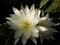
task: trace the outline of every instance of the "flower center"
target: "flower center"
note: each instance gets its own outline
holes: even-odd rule
[[[32,27],[31,21],[30,23],[28,20],[26,20],[24,21],[19,25],[20,29],[24,32],[26,32],[30,31],[30,30]]]

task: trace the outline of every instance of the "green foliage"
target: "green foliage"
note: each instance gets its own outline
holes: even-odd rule
[[[60,2],[60,0],[54,0],[52,4],[44,11],[47,12],[51,12],[51,11],[56,9],[57,7],[57,3]]]
[[[41,8],[50,0],[42,0],[40,4],[40,8]]]

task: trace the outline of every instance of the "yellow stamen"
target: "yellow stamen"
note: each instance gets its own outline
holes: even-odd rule
[[[19,25],[20,29],[22,29],[23,32],[28,32],[32,27],[31,21],[30,23],[28,20],[26,20],[22,22],[23,23]]]

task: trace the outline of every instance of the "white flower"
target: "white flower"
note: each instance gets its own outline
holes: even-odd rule
[[[34,39],[38,37],[38,30],[36,26],[36,23],[37,25],[39,21],[38,18],[40,14],[40,10],[35,9],[34,6],[34,5],[29,9],[27,5],[25,8],[24,10],[24,8],[20,9],[20,11],[17,9],[13,7],[13,10],[15,14],[11,14],[10,16],[12,17],[7,17],[8,20],[10,20],[6,22],[10,25],[12,25],[10,27],[11,29],[15,29],[16,31],[14,35],[15,40],[14,45],[17,43],[20,38],[21,37],[22,37],[22,41],[23,45],[25,45],[28,39],[31,37],[32,41],[36,44],[37,44],[36,39]]]
[[[55,30],[52,26],[60,25],[58,24],[60,23],[56,24],[52,23],[52,19],[50,17],[49,19],[49,14],[46,14],[44,17],[44,12],[42,10],[42,17],[40,17],[39,21],[40,19],[38,26],[37,27],[39,30],[39,34],[41,43],[43,43],[43,39],[48,39],[49,41],[50,38],[54,39],[53,36],[54,31],[55,32],[59,32]]]

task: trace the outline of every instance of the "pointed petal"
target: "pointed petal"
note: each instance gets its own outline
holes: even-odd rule
[[[52,35],[50,38],[54,40],[55,40],[55,39]]]
[[[27,5],[26,4],[25,10],[25,14],[28,15],[29,15],[30,11],[29,13],[29,9]]]
[[[50,39],[51,38],[47,38],[48,42]]]
[[[43,38],[42,37],[40,39],[42,45],[43,41]]]
[[[42,17],[44,17],[44,11],[42,9]]]
[[[35,18],[31,20],[31,22],[34,26],[35,25],[39,23],[39,19]]]
[[[46,19],[50,18],[49,17],[49,13],[48,13],[45,15]]]
[[[12,18],[8,17],[6,17],[6,19],[10,20],[14,20]]]
[[[27,41],[27,38],[23,36],[22,39],[22,41],[23,45],[25,45]]]
[[[21,4],[21,9],[24,10],[23,4],[22,6]]]
[[[37,14],[38,16],[39,17],[40,17],[41,11],[40,9]]]
[[[16,31],[14,35],[14,38],[18,38],[21,37],[22,33],[23,32],[17,31]]]
[[[18,17],[16,15],[10,14],[11,18],[14,20],[16,20]]]
[[[19,40],[19,38],[16,38],[14,42],[14,45],[16,45]]]
[[[49,14],[45,15],[44,17],[40,18],[41,21],[45,21],[49,19]]]
[[[32,37],[39,37],[38,32],[39,32],[37,28],[33,28],[32,31]]]
[[[59,32],[57,30],[51,27],[47,28],[53,33],[54,32]]]
[[[7,17],[6,19],[10,20],[5,22],[9,23],[7,24],[11,23],[11,24],[16,22],[11,18],[9,18]]]
[[[34,10],[36,8],[34,6],[36,5],[33,4],[30,9],[30,10]]]
[[[47,28],[42,26],[38,26],[38,29],[44,32],[48,30]]]
[[[25,32],[24,35],[27,39],[29,39],[31,35],[31,31],[27,32]]]
[[[9,21],[5,21],[10,25],[13,24]]]
[[[25,11],[29,11],[29,9],[27,5],[25,7]]]
[[[41,10],[37,10],[36,8],[35,12],[36,10],[35,16],[40,18]]]
[[[30,15],[33,15],[34,17],[35,13],[35,9],[34,4],[33,4],[30,9]]]
[[[36,39],[32,37],[32,39],[31,37],[32,41],[36,44],[34,45],[37,45],[37,43]]]
[[[60,23],[54,24],[56,23],[51,23],[51,26],[56,26],[60,25]]]
[[[16,15],[20,15],[20,11],[17,9],[13,7],[13,11]]]

